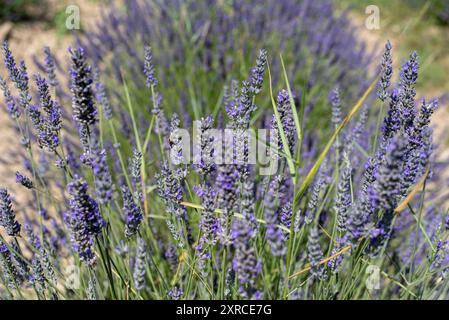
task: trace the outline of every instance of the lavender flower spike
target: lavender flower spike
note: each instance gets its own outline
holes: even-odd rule
[[[6,103],[8,113],[12,119],[18,119],[20,115],[20,111],[14,99],[11,94],[9,87],[6,81],[1,77],[0,78],[0,87],[2,90],[4,95],[5,105]]]
[[[204,243],[214,245],[217,239],[217,235],[218,223],[214,213],[215,208],[216,192],[214,188],[207,186],[202,186],[200,187],[195,187],[195,191],[200,197],[202,201],[203,209],[199,226],[202,234],[200,245]]]
[[[392,140],[388,147],[387,154],[385,158],[385,163],[379,167],[376,179],[376,183],[374,187],[376,192],[376,199],[381,207],[386,210],[392,210],[396,207],[401,191],[401,185],[404,173],[403,169],[404,167],[404,156],[407,150],[407,146],[405,138],[397,134]]]
[[[105,226],[105,222],[101,216],[98,205],[93,198],[91,198],[87,192],[88,188],[87,182],[82,178],[75,175],[73,180],[69,183],[67,188],[70,195],[69,203],[70,209],[69,215],[66,215],[65,219],[72,233],[72,237],[73,249],[80,255],[80,259],[91,266],[95,264],[96,259],[93,248],[95,237],[100,233],[102,228]]]
[[[20,235],[21,226],[16,220],[9,193],[8,193],[7,189],[0,188],[0,225],[6,229],[6,233],[11,236],[15,237]]]
[[[323,257],[323,253],[321,247],[319,243],[319,236],[318,227],[314,226],[310,231],[307,244],[308,259],[309,259],[311,267],[311,272],[312,276],[316,279],[324,279],[325,275],[324,267],[320,263]]]
[[[388,95],[388,89],[390,85],[393,71],[392,64],[392,57],[391,52],[392,46],[389,40],[385,46],[385,50],[382,57],[381,68],[381,73],[380,80],[378,85],[377,94],[378,98],[383,102],[387,99]]]
[[[137,249],[136,258],[135,262],[133,275],[134,283],[135,288],[140,291],[140,290],[144,290],[146,281],[145,282],[146,264],[147,249],[145,241],[141,238],[139,238],[137,242]]]
[[[252,299],[257,291],[255,286],[256,284],[257,277],[261,271],[261,265],[257,258],[256,251],[251,243],[251,239],[253,236],[253,232],[249,225],[245,222],[240,220],[236,220],[233,225],[233,242],[236,249],[235,255],[233,263],[233,267],[237,275],[240,284],[239,291],[242,296],[246,299]]]
[[[278,211],[279,201],[279,193],[280,187],[282,183],[282,177],[276,176],[270,184],[269,190],[265,197],[264,201],[265,217],[267,228],[265,236],[270,246],[272,254],[275,256],[282,256],[286,254],[286,247],[284,244],[284,235],[281,229],[276,225],[280,223],[279,210]]]
[[[137,233],[143,218],[140,206],[136,205],[136,204],[131,193],[126,185],[123,185],[121,188],[123,200],[123,211],[125,215],[126,219],[125,231],[125,235],[127,238],[131,237]]]
[[[155,70],[152,61],[153,57],[152,52],[152,50],[150,46],[145,46],[144,53],[144,73],[146,77],[146,83],[148,87],[154,86],[158,84],[158,80],[155,76]]]
[[[251,74],[251,90],[253,94],[257,94],[260,92],[262,85],[263,81],[263,77],[264,75],[267,62],[267,52],[265,49],[261,49],[257,58],[256,62],[256,66],[252,69]]]
[[[337,193],[335,201],[335,209],[337,216],[337,222],[338,226],[337,227],[340,232],[346,231],[347,216],[348,210],[351,204],[351,193],[350,184],[352,168],[351,167],[348,160],[347,161],[343,168],[340,176],[340,180],[338,184]]]
[[[338,87],[336,87],[331,93],[329,98],[332,108],[332,123],[336,126],[337,126],[341,123],[342,119],[341,101],[340,98],[340,91]]]
[[[104,149],[100,151],[97,151],[94,157],[92,157],[92,171],[95,177],[95,185],[96,195],[97,201],[101,204],[105,204],[109,202],[113,199],[114,193],[114,186],[112,180],[111,174],[109,169],[106,157],[107,157],[106,150]]]
[[[22,185],[26,188],[28,189],[32,189],[34,186],[32,181],[27,177],[23,175],[19,172],[17,170],[16,175],[16,181],[17,183]]]
[[[97,111],[94,104],[94,97],[92,89],[92,82],[93,84],[91,67],[87,63],[85,53],[83,48],[69,51],[71,55],[72,62],[71,71],[70,69],[71,79],[72,103],[74,121],[82,125],[86,126],[94,124],[97,119]]]
[[[45,48],[44,46],[44,50],[45,60],[44,58],[45,70],[46,72],[49,80],[49,84],[53,87],[57,87],[59,83],[56,76],[56,71],[55,60],[51,52],[50,48],[46,46]]]

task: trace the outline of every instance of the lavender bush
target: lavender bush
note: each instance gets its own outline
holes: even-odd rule
[[[419,77],[419,57],[414,51],[399,69],[399,81],[392,82],[393,47],[387,43],[376,80],[357,95],[343,77],[322,79],[323,74],[315,70],[316,81],[326,81],[328,87],[304,86],[301,93],[291,89],[300,81],[280,67],[292,60],[279,58],[275,49],[256,51],[248,44],[252,62],[240,80],[230,81],[209,64],[206,74],[218,77],[209,87],[226,86],[215,108],[200,108],[190,114],[197,100],[211,101],[206,91],[183,103],[188,115],[167,114],[169,101],[162,99],[178,89],[177,81],[189,83],[189,75],[160,73],[166,66],[152,55],[157,51],[163,54],[166,47],[157,43],[134,51],[136,61],[128,60],[132,67],[113,80],[110,74],[92,67],[91,53],[97,50],[94,44],[70,49],[67,55],[70,61],[70,98],[54,76],[55,63],[49,50],[45,50],[45,74],[29,76],[24,62],[17,62],[7,44],[3,43],[3,57],[9,78],[0,80],[5,107],[16,130],[24,168],[16,173],[17,182],[31,200],[24,205],[17,203],[6,188],[0,189],[0,297],[7,299],[263,299],[431,299],[448,298],[448,215],[439,178],[440,165],[435,162],[430,119],[438,105],[436,100],[417,100],[415,87]],[[314,118],[303,114],[306,103],[319,100],[326,101],[329,117],[324,120],[330,131],[317,129]],[[253,155],[247,128],[267,129],[270,140],[261,135],[254,138],[268,162],[250,162]],[[191,162],[186,151],[186,129],[196,140],[196,160]],[[218,47],[206,42],[198,47],[215,62]],[[145,101],[150,101],[152,113],[141,106],[141,97],[134,95],[141,86],[145,88]],[[171,53],[187,54],[187,42],[181,50],[166,49],[166,59],[175,59]],[[105,89],[105,79],[119,82],[112,96]],[[232,130],[232,135],[219,136],[213,128]],[[112,108],[113,95],[119,95],[123,105]],[[169,9],[156,12],[171,18]],[[134,28],[147,25],[136,20]],[[327,59],[316,52],[315,60]],[[267,171],[267,163],[276,166]],[[330,45],[329,52],[339,52]]]

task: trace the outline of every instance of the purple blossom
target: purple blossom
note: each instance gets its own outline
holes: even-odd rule
[[[290,97],[287,90],[282,90],[278,93],[276,103],[279,115],[279,116],[288,145],[290,153],[293,157],[294,152],[296,135],[296,129],[291,108]],[[280,136],[280,128],[278,128],[275,118],[273,118],[273,123],[272,128],[274,128],[278,135],[277,139],[279,142],[279,149],[283,151],[283,144],[282,140]]]
[[[5,244],[1,243],[0,244],[0,269],[2,272],[2,276],[4,277],[5,281],[9,288],[14,288],[16,284],[16,275],[17,273],[11,257],[11,253],[7,246]]]
[[[144,61],[144,73],[146,77],[146,83],[148,87],[155,86],[157,85],[158,81],[156,77],[155,76],[155,70],[152,61],[153,57],[152,52],[152,50],[150,46],[145,46]]]
[[[12,119],[18,119],[20,116],[20,111],[17,105],[13,96],[12,96],[7,83],[1,76],[0,78],[0,87],[2,90],[4,95],[5,105],[6,103],[8,113]]]
[[[258,94],[260,91],[262,86],[263,80],[264,75],[267,62],[267,52],[265,49],[261,49],[257,58],[256,62],[256,66],[252,69],[251,74],[251,90],[254,94]]]
[[[239,193],[239,189],[238,184],[240,177],[239,173],[235,165],[227,164],[218,166],[218,170],[215,187],[217,191],[217,207],[222,210],[222,212],[219,221],[219,236],[224,243],[228,243],[230,240],[230,233],[232,216],[232,212],[236,206]]]
[[[403,136],[398,135],[393,137],[387,149],[387,153],[385,158],[385,162],[380,165],[376,177],[375,189],[377,202],[382,209],[389,210],[393,210],[397,205],[401,191],[401,184],[404,178],[404,155],[406,154],[407,146],[407,142]]]
[[[381,68],[380,75],[380,79],[378,85],[377,91],[377,95],[382,102],[386,100],[388,96],[388,89],[390,85],[393,72],[392,61],[392,56],[391,52],[392,48],[390,41],[387,41],[384,52],[382,56]]]
[[[70,212],[66,215],[65,219],[71,231],[73,248],[79,255],[81,260],[91,266],[95,264],[96,258],[93,249],[95,237],[100,234],[102,229],[106,223],[101,216],[97,202],[88,194],[88,186],[86,181],[82,178],[75,175],[73,180],[68,184],[67,189],[70,196],[69,202]]]
[[[405,131],[405,132],[409,133],[409,131],[413,129],[414,122],[416,113],[414,100],[416,95],[416,91],[415,87],[418,76],[419,63],[418,61],[419,57],[415,51],[410,55],[410,58],[402,67],[400,75],[400,86],[399,99],[401,115],[401,124]]]
[[[70,49],[70,53],[72,61],[71,71],[70,69],[71,79],[72,103],[73,113],[73,117],[76,122],[83,126],[93,125],[97,120],[97,111],[94,104],[94,97],[92,89],[92,84],[93,84],[91,67],[87,64],[85,51],[82,47],[74,50]]]
[[[387,115],[383,120],[382,131],[382,147],[386,147],[390,139],[400,130],[401,124],[400,96],[399,89],[395,89],[390,93],[389,103],[389,107]]]
[[[342,232],[346,231],[346,227],[348,211],[352,201],[351,198],[351,177],[352,169],[349,163],[346,163],[342,169],[337,188],[337,192],[334,206],[337,217],[338,231]]]
[[[103,114],[106,119],[111,119],[113,115],[112,107],[109,100],[104,84],[100,81],[100,77],[98,69],[94,69],[94,79],[96,96],[97,100],[101,106],[103,111]]]
[[[136,204],[131,193],[126,185],[123,185],[121,188],[123,200],[123,212],[125,215],[125,219],[126,223],[125,228],[125,235],[127,238],[131,237],[137,233],[140,227],[143,217],[142,212],[140,206]]]
[[[278,225],[280,222],[279,210],[278,209],[280,205],[280,190],[282,182],[282,177],[276,176],[270,184],[269,189],[264,199],[264,212],[266,224],[266,232],[265,236],[271,249],[271,253],[275,256],[282,256],[286,254],[286,247],[284,241],[284,235],[282,231]]]
[[[134,267],[133,275],[134,285],[135,289],[140,291],[144,289],[146,284],[145,276],[146,272],[147,246],[143,238],[138,238],[137,243],[137,249],[135,262]]]
[[[212,127],[213,117],[209,116],[205,118],[201,118],[199,122],[198,132],[196,137],[198,142],[200,146],[198,151],[198,158],[195,159],[195,168],[201,176],[205,177],[213,172],[216,168],[214,161],[214,142],[215,138],[209,130],[213,128]]]
[[[314,279],[322,279],[326,277],[324,266],[320,263],[323,258],[323,253],[321,247],[319,243],[319,234],[317,226],[313,226],[310,230],[307,243],[307,253],[308,257],[311,267],[311,273]]]
[[[257,278],[261,271],[261,264],[257,257],[255,248],[254,248],[251,240],[253,236],[253,232],[248,224],[240,220],[235,220],[233,226],[233,244],[235,248],[235,254],[233,262],[233,268],[236,273],[240,285],[239,292],[245,299],[252,299],[257,292],[256,283]]]
[[[204,244],[209,244],[214,245],[217,239],[218,222],[214,212],[216,203],[216,198],[217,194],[215,189],[209,186],[203,186],[199,187],[195,187],[195,191],[201,199],[202,204],[203,208],[199,225],[202,235],[198,249]]]
[[[181,298],[184,294],[183,290],[177,286],[174,286],[168,293],[168,297],[173,300],[180,300]]]
[[[29,110],[29,114],[37,132],[39,146],[48,150],[53,151],[59,146],[59,132],[62,127],[61,114],[61,109],[57,102],[51,98],[47,81],[38,74],[35,79],[40,99],[40,108],[36,106],[31,106]],[[45,112],[45,116],[41,113],[41,109]]]
[[[16,175],[16,183],[23,185],[24,187],[28,189],[32,189],[34,187],[33,183],[28,177],[23,175],[19,172],[17,170]]]
[[[107,204],[113,199],[115,186],[113,184],[111,175],[107,161],[107,154],[105,149],[99,150],[97,149],[94,155],[91,160],[92,172],[95,178],[95,184],[96,198],[99,204]]]
[[[56,69],[55,60],[52,53],[51,52],[50,48],[46,46],[45,48],[44,46],[44,53],[45,57],[44,62],[45,66],[45,70],[47,74],[49,80],[49,84],[53,87],[56,88],[59,84],[59,83],[56,76]]]
[[[158,192],[166,207],[167,212],[173,214],[177,217],[184,217],[186,213],[186,208],[179,203],[182,201],[183,193],[184,177],[184,173],[182,169],[178,168],[174,170],[169,167],[167,162],[165,162],[162,167],[160,173],[156,175]]]
[[[5,228],[7,235],[15,237],[20,235],[21,226],[16,220],[15,213],[12,207],[12,204],[10,196],[6,188],[0,188],[0,225]]]
[[[340,125],[343,116],[342,113],[341,106],[340,91],[338,87],[335,87],[331,92],[329,98],[330,104],[331,102],[332,112],[332,122],[334,126],[336,126]]]

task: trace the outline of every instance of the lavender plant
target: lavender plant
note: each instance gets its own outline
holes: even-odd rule
[[[231,24],[234,18],[218,4],[213,14],[221,18],[211,31],[219,40],[201,33],[204,23],[203,3],[174,1],[172,5],[159,3],[159,14],[174,22],[172,6],[195,9],[192,30],[198,37],[169,50],[161,43],[148,41],[155,50],[130,45],[134,39],[121,39],[128,55],[132,53],[129,70],[119,75],[120,86],[111,90],[104,85],[111,75],[91,65],[100,63],[103,45],[115,42],[121,31],[99,46],[95,43],[69,51],[71,101],[50,89],[60,87],[49,51],[45,50],[47,73],[34,76],[35,83],[29,82],[24,62],[17,65],[7,43],[2,47],[9,78],[0,80],[6,109],[23,142],[19,156],[26,160],[15,176],[30,200],[15,199],[6,188],[0,189],[0,286],[13,298],[112,299],[318,299],[364,299],[376,296],[382,299],[448,299],[448,213],[438,174],[443,168],[434,161],[431,118],[439,103],[426,99],[417,104],[415,85],[419,76],[418,56],[414,52],[401,68],[399,82],[392,83],[392,46],[388,43],[381,63],[380,76],[358,96],[348,85],[350,60],[341,46],[333,42],[334,31],[324,40],[331,27],[326,24],[317,31],[300,31],[318,60],[332,57],[342,68],[340,76],[325,78],[320,64],[311,69],[311,82],[327,82],[325,86],[300,86],[301,79],[289,76],[304,65],[292,63],[293,69],[283,72],[284,59],[271,50],[257,50],[246,44],[254,63],[228,84],[230,68],[213,70],[218,60],[227,58],[236,44],[229,46],[226,37],[237,30]],[[199,58],[209,77],[216,76],[221,87],[227,87],[221,100],[211,99],[205,90],[200,95],[192,81],[194,74],[172,76],[160,55],[165,51],[167,60],[180,56],[197,66]],[[285,25],[317,24],[308,14],[327,7],[326,2],[310,3],[310,7],[286,1],[269,2],[275,18],[285,17]],[[141,13],[156,5],[130,1],[129,13],[117,21],[136,31],[143,26],[150,35],[168,26],[139,20]],[[319,130],[305,110],[314,106],[318,96],[327,106],[326,130]],[[246,3],[236,1],[227,6],[256,25],[263,23],[263,9],[257,5],[245,14]],[[276,162],[275,170],[266,172],[266,163],[251,162],[251,138],[265,147],[262,156]],[[381,268],[380,292],[365,286],[371,264]],[[79,287],[75,291],[65,280],[67,265],[79,270]],[[289,31],[275,26],[280,22],[275,20],[257,30],[257,40],[269,36],[270,30]],[[198,154],[192,162],[185,149],[191,149],[186,132],[196,137]],[[276,143],[246,133],[260,125]],[[202,49],[193,58],[187,49],[200,40]],[[175,97],[183,108],[172,114],[167,112]],[[304,22],[297,22],[288,11],[300,8]],[[372,111],[382,105],[388,109],[378,115]],[[141,86],[147,88],[141,101],[137,92]],[[170,29],[163,31],[177,39],[179,35]],[[118,98],[124,103],[120,110],[114,103]],[[270,97],[271,107],[264,106],[265,97]],[[373,124],[379,115],[379,133]],[[216,108],[204,108],[214,100]],[[120,186],[120,197],[113,186]],[[122,56],[113,52],[113,60]],[[210,91],[218,84],[210,82]]]

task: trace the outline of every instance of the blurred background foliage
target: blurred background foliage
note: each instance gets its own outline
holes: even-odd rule
[[[411,50],[416,50],[421,58],[420,82],[419,80],[418,87],[420,93],[428,95],[439,95],[449,92],[449,83],[447,75],[449,71],[449,56],[447,52],[449,45],[449,1],[445,0],[378,0],[374,1],[368,0],[345,0],[336,2],[341,10],[349,6],[354,19],[362,22],[366,18],[365,9],[368,5],[375,5],[379,7],[380,13],[380,30],[369,31],[384,42],[388,39],[392,41],[396,57],[406,58]]]
[[[0,0],[0,23],[4,21],[11,21],[15,22],[24,21],[32,19],[41,18],[45,12],[46,4],[46,0]]]

